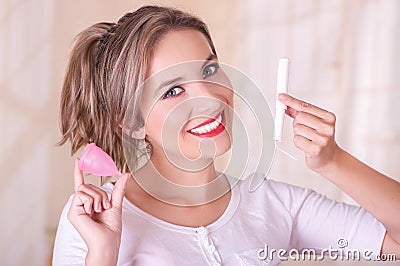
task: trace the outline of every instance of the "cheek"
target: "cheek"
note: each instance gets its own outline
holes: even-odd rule
[[[228,100],[229,105],[232,107],[233,107],[234,91],[231,89],[226,89],[226,97]]]
[[[166,117],[165,113],[161,111],[156,108],[154,108],[145,119],[145,127],[146,135],[148,135],[152,137],[153,138],[159,138],[156,136],[160,136],[161,134],[163,124],[166,118]]]
[[[234,98],[234,94],[235,94],[232,88],[233,87],[225,86],[219,86],[215,89],[218,93],[217,92],[217,96],[220,100],[224,102],[231,107],[233,107]]]
[[[180,109],[175,109],[173,104],[171,103],[161,103],[154,106],[145,122],[146,128],[146,134],[151,135],[152,138],[161,138],[161,133],[165,136],[176,138],[185,123],[188,119],[188,112]]]

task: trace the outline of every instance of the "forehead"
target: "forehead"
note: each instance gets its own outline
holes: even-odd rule
[[[211,48],[204,34],[199,31],[191,29],[181,29],[177,30],[172,30],[166,33],[159,41],[154,50],[151,62],[147,74],[148,77],[161,70],[169,66],[188,61],[197,60],[205,60],[212,52]]]

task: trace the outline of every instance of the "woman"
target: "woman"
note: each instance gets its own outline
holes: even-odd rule
[[[219,72],[217,54],[206,25],[196,17],[176,9],[153,6],[146,6],[124,16],[116,23],[97,23],[79,34],[72,52],[63,87],[61,103],[61,129],[63,136],[61,143],[72,141],[72,154],[89,142],[94,142],[112,156],[121,171],[127,171],[127,160],[124,154],[123,134],[130,136],[138,157],[144,149],[151,159],[131,175],[125,173],[115,184],[109,183],[100,188],[85,184],[82,174],[75,163],[74,182],[75,193],[64,208],[57,234],[54,252],[54,265],[196,265],[259,265],[280,263],[278,256],[261,256],[267,246],[270,250],[313,249],[322,253],[340,239],[345,240],[349,249],[369,250],[369,256],[377,256],[381,253],[394,253],[400,256],[400,214],[397,210],[400,205],[400,184],[363,164],[339,147],[334,140],[335,115],[285,94],[278,98],[288,107],[287,114],[294,119],[294,144],[305,152],[307,166],[332,182],[360,203],[362,208],[334,202],[309,190],[269,180],[253,193],[247,192],[249,180],[239,181],[237,186],[231,186],[229,179],[215,170],[213,159],[232,148],[229,125],[234,93],[227,87],[209,83],[174,80],[157,80],[157,86],[143,86],[147,80],[161,71],[188,61],[200,60],[198,70],[205,82],[213,79]],[[147,192],[140,183],[149,180],[160,180],[159,176],[181,187],[205,188],[195,193],[175,193],[156,186],[152,194]],[[208,153],[199,148],[210,138],[214,146]],[[165,129],[173,134],[173,139],[164,138]],[[194,160],[196,164],[188,166],[184,164]],[[129,106],[129,119],[124,119]]]

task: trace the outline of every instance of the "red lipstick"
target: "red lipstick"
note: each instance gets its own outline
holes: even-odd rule
[[[186,131],[189,133],[199,137],[206,138],[211,138],[218,135],[219,134],[225,130],[225,126],[224,125],[225,121],[225,117],[223,112],[215,118],[213,118],[209,119],[193,128],[193,129]],[[214,129],[208,132],[202,133],[197,133],[192,131],[192,130],[214,122],[220,115],[221,117],[221,121],[218,126]]]

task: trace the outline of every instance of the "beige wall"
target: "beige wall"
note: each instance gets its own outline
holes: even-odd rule
[[[400,97],[399,53],[400,37],[400,2],[395,0],[366,1],[302,1],[290,0],[218,1],[207,0],[203,1],[161,1],[157,2],[187,9],[202,17],[209,24],[221,61],[239,68],[252,77],[263,90],[273,109],[276,66],[279,57],[286,56],[291,58],[291,69],[290,90],[296,96],[335,112],[337,116],[337,140],[345,148],[367,163],[390,176],[400,178],[398,160],[400,153],[400,105],[396,102]],[[59,138],[58,125],[58,102],[63,75],[74,36],[84,28],[97,21],[115,21],[123,14],[138,7],[144,3],[157,3],[153,1],[1,0],[0,5],[0,129],[0,167],[1,171],[0,204],[0,265],[45,265],[51,253],[51,247],[60,212],[72,189],[72,173],[73,161],[66,146],[61,148],[54,146]],[[271,171],[272,177],[292,183],[313,188],[335,199],[351,202],[349,198],[321,178],[306,169],[301,154],[292,145],[289,118],[285,127],[285,139],[280,147],[300,159],[296,161],[278,152]]]

